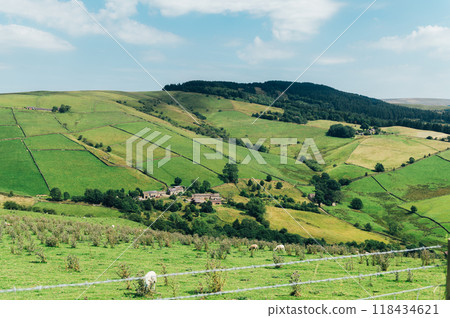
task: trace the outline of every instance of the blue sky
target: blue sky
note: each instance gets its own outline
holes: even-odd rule
[[[162,85],[196,79],[250,82],[277,79],[291,81],[298,77],[318,55],[367,8],[372,1],[358,0],[120,0],[73,0],[0,0],[0,92],[12,92],[36,90],[61,90],[106,89],[137,91],[161,89],[156,82],[144,73],[104,31],[97,26],[79,4],[101,23]],[[450,98],[450,2],[446,0],[423,1],[415,0],[378,0],[299,80],[329,85],[342,90],[380,98],[411,97]]]

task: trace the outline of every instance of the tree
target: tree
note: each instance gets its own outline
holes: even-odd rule
[[[107,146],[106,152],[111,152],[112,150],[113,149],[109,146]]]
[[[366,130],[370,128],[370,126],[365,122],[363,122],[360,127],[362,130]]]
[[[266,208],[264,202],[259,198],[254,197],[250,199],[250,200],[246,205],[246,209],[249,215],[253,216],[258,222],[262,221],[266,212]]]
[[[413,207],[412,205],[410,209],[412,213],[417,213],[417,209],[418,210],[416,206],[413,205]]]
[[[371,230],[372,232],[372,227],[370,223],[366,223],[364,226],[364,228],[365,230],[370,232]]]
[[[14,196],[14,192],[12,191],[10,191],[8,195],[8,197],[13,197]]]
[[[354,128],[349,126],[345,126],[341,124],[337,124],[330,126],[330,127],[326,134],[328,136],[343,138],[351,138],[355,136],[355,130]]]
[[[174,180],[174,185],[177,186],[181,184],[182,183],[182,179],[180,177],[176,177]]]
[[[247,186],[250,187],[253,185],[253,182],[250,178],[247,183]]]
[[[415,162],[415,158],[411,157],[410,157],[408,162],[411,164],[413,164]]]
[[[227,163],[224,168],[223,171],[223,177],[224,181],[228,183],[228,182],[237,183],[238,181],[238,168],[236,164],[233,164]]]
[[[385,170],[384,166],[382,165],[384,164],[378,163],[375,165],[375,171],[378,172],[384,172]]]
[[[266,180],[267,182],[271,182],[272,180],[272,176],[271,175],[267,175]]]
[[[359,198],[355,198],[351,201],[350,206],[351,208],[357,210],[361,210],[363,207],[363,203],[361,199]]]
[[[52,112],[57,112],[58,111],[58,107],[57,106],[53,106],[52,108]]]
[[[276,189],[282,189],[283,185],[281,182],[277,182],[276,185]]]
[[[264,180],[261,180],[259,184],[262,186],[264,186],[265,183]]]
[[[70,199],[70,194],[68,192],[64,192],[63,197],[65,201],[66,201]]]
[[[62,197],[62,193],[60,189],[58,188],[52,188],[50,192],[50,196],[53,201],[61,201]]]
[[[208,213],[212,213],[215,212],[214,207],[213,209],[212,203],[211,201],[207,201],[203,203],[202,202],[200,212]]]

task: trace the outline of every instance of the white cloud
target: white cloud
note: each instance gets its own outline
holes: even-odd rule
[[[268,16],[272,22],[272,32],[276,39],[283,41],[293,41],[303,39],[318,32],[319,27],[326,21],[336,14],[342,5],[334,0],[247,0],[245,1],[239,0],[142,0],[140,0],[160,9],[161,13],[166,16],[178,16],[194,12],[209,14],[215,14],[238,13],[242,12],[249,13],[255,16]]]
[[[293,52],[280,47],[274,43],[270,43],[262,41],[259,37],[256,37],[252,43],[242,50],[238,51],[238,57],[243,60],[251,64],[256,64],[262,62],[266,60],[276,60],[292,58],[294,56]]]
[[[19,18],[29,20],[49,28],[55,29],[65,32],[70,35],[77,36],[99,34],[103,35],[104,31],[80,8],[78,4],[72,1],[44,0],[0,0],[0,13],[6,14],[11,18]],[[145,25],[129,18],[137,12],[137,6],[140,0],[105,0],[105,7],[97,13],[90,12],[106,29],[123,41],[130,44],[141,45],[171,44],[180,42],[180,38],[172,33],[159,30],[153,27]],[[82,0],[77,1],[84,7]]]
[[[389,50],[399,53],[414,51],[427,51],[432,56],[448,59],[450,59],[450,28],[439,26],[427,25],[429,26],[420,26],[411,33],[405,36],[391,36],[382,38],[371,46],[382,49]]]
[[[354,62],[354,60],[353,58],[345,57],[321,57],[317,62],[318,65],[331,65],[346,64]]]
[[[40,24],[44,26],[64,31],[72,35],[99,34],[103,31],[86,15],[77,4],[72,1],[64,2],[53,0],[0,0],[0,12],[8,15],[13,18],[23,18]]]
[[[11,24],[9,25],[0,25],[0,49],[21,48],[28,48],[39,49],[49,51],[67,51],[75,49],[69,42],[58,38],[50,33],[33,28],[20,25]]]

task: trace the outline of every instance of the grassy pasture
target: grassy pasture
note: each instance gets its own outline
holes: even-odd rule
[[[2,139],[21,138],[23,137],[23,135],[22,131],[18,126],[14,125],[12,126],[0,126],[0,140]]]
[[[448,151],[446,151],[440,154],[441,157],[447,160],[450,160],[450,150]]]
[[[46,134],[58,133],[62,133],[67,132],[55,118],[55,114],[49,112],[27,111],[15,111],[15,115],[19,123],[25,132],[26,136],[32,136]]]
[[[442,196],[450,193],[450,181],[447,173],[444,172],[450,171],[450,162],[444,160],[438,157],[435,156],[419,161],[402,169],[398,169],[395,171],[386,173],[376,176],[378,181],[391,192],[407,200],[415,201],[430,198],[436,196]]]
[[[72,135],[76,138],[81,135],[89,141],[93,143],[103,143],[104,146],[111,146],[116,144],[125,143],[127,139],[131,137],[131,135],[110,126],[105,126],[107,127],[103,127],[82,132],[82,133]]]
[[[41,201],[34,205],[34,207],[45,208],[50,209],[54,209],[57,215],[64,215],[69,216],[84,217],[87,215],[91,217],[98,218],[118,218],[123,214],[118,211],[119,210],[107,208],[102,206],[95,206],[80,204],[65,203],[47,202]]]
[[[444,226],[450,231],[450,214],[449,210],[450,202],[450,195],[444,195],[446,196],[441,196],[423,200],[419,201],[415,201],[402,204],[401,206],[409,210],[412,205],[417,206],[419,215],[427,216],[435,220],[440,223]]]
[[[20,140],[10,140],[8,141],[0,141],[0,153],[2,154],[0,157],[0,191],[9,193],[9,191],[13,191],[18,194],[29,195],[47,194],[48,190],[43,179],[34,163],[30,155]]]
[[[365,173],[371,174],[372,172],[368,169],[361,167],[353,165],[340,165],[338,166],[325,171],[331,176],[331,177],[338,180],[342,178],[351,179],[361,177],[365,175]]]
[[[373,136],[365,138],[353,152],[347,161],[347,163],[357,165],[372,170],[377,162],[381,162],[386,168],[391,169],[395,167],[399,167],[402,163],[407,162],[410,157],[413,157],[417,159],[423,158],[424,155],[432,154],[437,152],[435,144],[429,145],[420,141],[410,138],[398,136],[389,136],[382,135],[378,136]],[[443,146],[448,147],[443,142]]]
[[[58,247],[45,247],[31,234],[38,247],[42,247],[47,258],[47,263],[37,263],[35,256],[24,251],[19,256],[10,253],[11,238],[4,233],[0,246],[0,289],[25,287],[54,284],[94,281],[131,243],[120,242],[113,248],[93,245],[87,236],[73,248],[63,242]],[[291,300],[314,299],[357,299],[368,296],[362,288],[366,289],[370,294],[381,294],[428,285],[441,284],[445,279],[445,275],[441,267],[424,271],[414,271],[414,282],[406,282],[406,273],[400,273],[399,280],[395,281],[394,275],[386,275],[358,280],[351,280],[302,286],[300,297],[290,296],[290,287],[208,297],[208,299],[281,299]],[[288,283],[291,275],[295,270],[300,271],[302,281],[379,272],[378,266],[366,265],[364,259],[355,258],[350,261],[339,260],[287,265],[280,268],[269,267],[257,269],[227,272],[224,290]],[[120,261],[106,271],[100,280],[117,279],[118,264],[124,262],[130,266],[132,276],[136,276],[140,271],[154,270],[157,274],[162,274],[162,263],[166,264],[169,273],[203,270],[209,257],[206,251],[196,251],[192,245],[187,246],[175,241],[170,247],[144,246],[129,249],[121,256]],[[252,259],[245,245],[232,247],[226,259],[221,261],[223,267],[247,266],[254,264],[268,264],[273,262],[272,250],[268,248],[257,251]],[[1,295],[0,299],[77,299],[87,287],[72,287]],[[134,286],[128,291],[124,282],[93,286],[82,297],[86,299],[143,299],[134,295]],[[115,221],[122,222],[126,221],[104,218],[80,219],[75,217],[45,216],[28,213],[13,213],[13,215],[26,215],[36,222],[42,218],[49,219],[55,222],[75,222],[84,227],[90,224],[103,224],[99,229],[103,233],[114,224],[119,231],[121,227]],[[189,275],[176,278],[175,283],[180,285],[176,296],[196,294],[200,281],[206,289],[206,277],[202,274],[194,276]],[[388,270],[394,270],[421,266],[421,259],[404,257],[392,259]],[[81,272],[66,270],[66,258],[69,254],[77,256],[80,262]],[[419,299],[443,299],[443,289],[422,291]],[[157,297],[169,297],[174,296],[162,278],[157,284]],[[281,254],[285,262],[300,260],[299,256]],[[397,299],[416,299],[417,293],[400,295]],[[322,254],[305,254],[308,259],[323,258]],[[218,242],[210,242],[210,249],[218,248]],[[0,218],[11,212],[0,210]],[[436,260],[434,264],[441,264],[442,260]],[[342,268],[347,267],[347,272]]]
[[[415,129],[407,127],[395,126],[391,126],[393,127],[383,127],[382,130],[391,133],[398,135],[408,136],[409,137],[426,138],[429,136],[440,139],[442,138],[446,138],[448,135],[444,133],[436,132],[432,131]]]
[[[83,147],[60,134],[54,134],[48,135],[37,136],[26,138],[25,142],[29,148],[33,150],[50,149],[61,149],[65,150],[78,149],[84,149]]]
[[[304,237],[308,237],[323,238],[329,243],[345,242],[350,241],[363,242],[368,239],[372,239],[387,242],[386,238],[378,234],[360,230],[349,224],[339,219],[332,216],[310,212],[299,211],[287,209],[282,209],[278,207],[267,207],[267,216],[272,228],[279,230],[285,228],[291,233],[299,234]],[[294,221],[289,214],[296,220]]]
[[[11,109],[7,108],[0,108],[0,125],[15,125],[16,123],[13,116]]]
[[[155,190],[163,188],[161,184],[133,169],[107,166],[87,151],[35,151],[34,154],[36,160],[44,175],[51,187],[59,187],[62,191],[66,191],[73,195],[79,195],[83,194],[86,188],[97,188],[103,191],[110,189],[118,189],[123,188],[127,190],[131,190],[137,187],[144,189],[150,188]]]
[[[105,112],[83,113],[71,113],[58,114],[56,115],[58,119],[61,123],[66,124],[68,129],[73,132],[81,132],[85,130],[111,125],[122,123],[130,122],[134,122],[141,121],[141,119],[135,117],[127,114],[121,111],[117,111],[113,112]]]

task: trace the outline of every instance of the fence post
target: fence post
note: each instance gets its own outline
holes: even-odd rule
[[[446,284],[446,300],[450,300],[450,239],[448,239],[448,243],[447,260],[447,267]]]

